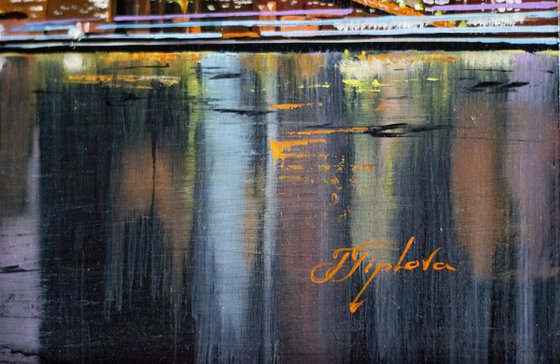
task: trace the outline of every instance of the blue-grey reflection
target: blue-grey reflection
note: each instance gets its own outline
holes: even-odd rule
[[[224,361],[247,362],[255,359],[260,348],[258,330],[253,319],[260,313],[260,302],[250,301],[255,298],[254,276],[262,273],[255,270],[255,261],[260,251],[257,245],[261,243],[259,237],[253,235],[262,229],[257,225],[263,223],[257,217],[247,221],[252,211],[258,208],[259,201],[252,202],[251,193],[249,163],[252,151],[249,138],[252,134],[252,120],[234,112],[208,111],[197,138],[200,148],[196,197],[197,201],[196,230],[193,251],[194,272],[193,305],[193,315],[197,322],[196,352],[198,362]],[[233,110],[244,107],[241,101],[241,79],[237,77],[216,77],[221,74],[240,74],[240,65],[232,56],[215,54],[205,58],[201,64],[203,74],[202,81],[205,89],[204,96],[217,101],[212,105],[217,109]],[[247,340],[253,340],[251,347],[243,344]]]

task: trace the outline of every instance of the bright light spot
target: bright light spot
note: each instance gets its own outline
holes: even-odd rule
[[[63,61],[64,68],[66,72],[71,72],[69,73],[77,72],[81,71],[84,67],[84,60],[81,54],[77,53],[69,53],[64,56]]]

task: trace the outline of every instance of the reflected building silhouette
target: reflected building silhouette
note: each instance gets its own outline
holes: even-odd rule
[[[554,64],[547,62],[540,62],[536,65],[534,59],[521,55],[513,57],[512,62],[516,71],[512,76],[521,79],[530,79],[532,84],[542,84],[543,88],[538,92],[528,89],[519,89],[517,93],[508,94],[508,101],[521,107],[511,107],[504,111],[507,116],[504,168],[505,184],[510,192],[515,207],[512,219],[515,225],[513,242],[516,246],[514,262],[516,270],[513,277],[517,284],[512,289],[516,294],[516,315],[515,341],[517,349],[515,359],[519,362],[529,362],[542,355],[552,357],[558,354],[559,335],[544,335],[541,327],[556,327],[560,321],[560,313],[546,304],[552,299],[558,299],[558,283],[560,279],[560,253],[558,244],[560,213],[558,189],[560,178],[558,171],[559,153],[559,125],[557,96],[558,92],[557,78],[546,71],[527,75],[527,68],[537,70],[554,68]],[[542,289],[557,287],[548,294],[542,294]]]
[[[13,362],[37,362],[40,344],[39,338],[42,315],[43,298],[39,265],[41,251],[39,241],[39,149],[34,111],[35,96],[32,92],[32,80],[30,76],[35,65],[34,58],[21,56],[0,57],[0,134],[0,326],[0,361]]]
[[[353,247],[368,242],[386,242],[369,253],[375,262],[395,264],[410,237],[414,236],[416,241],[407,254],[408,259],[418,259],[445,242],[447,252],[440,257],[453,255],[446,246],[453,243],[449,238],[450,222],[444,218],[450,202],[443,196],[437,196],[437,192],[447,181],[447,162],[437,157],[448,143],[448,132],[444,129],[423,134],[388,137],[365,134],[353,134],[352,139],[354,149],[351,174],[354,184],[350,209],[351,234]],[[437,324],[450,313],[443,307],[443,301],[433,294],[430,285],[439,284],[447,288],[453,276],[443,278],[429,273],[401,271],[395,274],[387,273],[377,275],[361,297],[364,303],[352,317],[352,362],[379,362],[396,363],[413,361],[420,357],[426,360],[445,361],[447,344],[438,335]],[[423,79],[425,72],[439,73],[440,64],[431,64],[424,54],[409,55],[400,53],[368,54],[364,52],[355,58],[348,57],[339,63],[345,83],[344,94],[347,115],[352,115],[350,125],[365,126],[377,126],[401,123],[418,126],[445,126],[447,110],[429,102],[430,84]],[[351,300],[365,283],[370,274],[354,274]],[[436,350],[433,342],[435,335],[440,349]]]
[[[507,226],[503,226],[507,216],[508,209],[500,185],[501,175],[500,162],[503,158],[503,130],[505,125],[501,124],[494,115],[500,111],[495,99],[490,99],[484,95],[479,94],[471,96],[474,100],[470,102],[463,102],[457,108],[457,135],[453,145],[453,166],[452,170],[454,185],[453,191],[455,204],[455,215],[458,240],[467,250],[472,260],[472,266],[477,280],[491,280],[495,275],[493,264],[499,239],[510,240],[502,234],[507,234]],[[512,269],[507,267],[508,262],[502,269]]]
[[[259,197],[263,193],[258,190],[260,170],[259,164],[250,165],[252,154],[257,154],[259,149],[252,151],[251,137],[254,133],[251,119],[231,113],[209,110],[197,136],[197,141],[201,146],[197,163],[199,167],[196,190],[197,211],[196,215],[195,238],[193,242],[193,315],[197,323],[196,362],[252,362],[261,356],[261,329],[256,319],[262,312],[258,286],[261,272],[256,270],[261,252],[260,246],[262,239],[260,235],[262,222],[252,216],[262,214]],[[205,98],[215,100],[215,108],[228,110],[243,107],[240,97],[241,77],[220,77],[221,74],[240,74],[239,62],[230,55],[215,54],[204,58],[200,65]]]
[[[288,143],[298,139],[308,143],[285,150],[286,158],[276,160],[278,156],[271,153],[274,174],[275,212],[275,258],[274,278],[275,282],[274,299],[277,303],[276,361],[295,363],[322,362],[344,362],[350,350],[350,321],[347,315],[348,291],[342,286],[326,288],[313,284],[309,279],[309,272],[315,264],[328,258],[333,250],[350,243],[348,213],[351,184],[348,178],[349,161],[352,150],[348,137],[317,135],[299,137],[292,134],[302,131],[312,130],[314,126],[325,124],[340,126],[349,125],[340,103],[330,101],[339,97],[341,91],[337,64],[340,54],[317,54],[313,55],[285,55],[280,58],[276,98],[268,100],[270,104],[281,104],[301,103],[308,105],[295,110],[279,110],[276,115],[278,127],[271,142]],[[317,85],[330,85],[328,89]]]
[[[467,94],[457,108],[456,133],[453,150],[453,192],[458,242],[468,250],[474,274],[473,281],[473,294],[479,298],[479,306],[470,310],[475,322],[486,322],[495,329],[491,331],[484,325],[470,326],[469,334],[474,338],[484,338],[490,345],[478,347],[480,354],[477,360],[530,362],[541,356],[555,356],[557,337],[541,337],[540,332],[555,325],[559,318],[558,313],[536,309],[540,304],[556,298],[555,294],[543,296],[540,290],[558,285],[558,252],[557,231],[558,211],[554,185],[558,185],[558,173],[552,172],[558,159],[557,120],[557,106],[550,95],[558,89],[548,73],[536,69],[550,69],[550,64],[528,57],[514,55],[497,59],[489,55],[481,55],[478,60],[465,58],[465,62],[471,77],[462,78],[473,84],[486,81],[507,83],[519,80],[530,80],[530,84],[548,84],[538,94],[525,87],[512,91],[503,88],[498,90],[464,89]],[[539,100],[538,106],[531,100]],[[542,103],[549,105],[542,109]]]
[[[46,275],[50,304],[45,308],[49,319],[44,323],[43,332],[55,332],[60,334],[43,336],[42,351],[50,359],[69,358],[80,361],[110,361],[122,358],[141,360],[162,360],[155,351],[148,356],[125,343],[146,341],[153,347],[174,354],[171,360],[184,361],[193,355],[193,347],[187,344],[192,338],[192,321],[189,317],[190,298],[189,281],[190,253],[189,249],[193,214],[193,192],[195,147],[187,143],[196,129],[189,121],[188,92],[181,84],[167,87],[155,81],[148,87],[114,83],[111,87],[62,81],[47,83],[47,90],[42,90],[38,106],[43,151],[41,169],[42,176],[55,176],[42,181],[43,246],[46,252],[42,267]],[[64,80],[66,76],[59,67],[63,63],[45,62],[46,79]],[[112,63],[114,80],[119,79],[119,69],[128,64]],[[90,322],[87,327],[79,322]]]

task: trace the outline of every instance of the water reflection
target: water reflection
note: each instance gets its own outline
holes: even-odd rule
[[[0,318],[0,361],[11,359],[21,362],[33,362],[37,360],[42,307],[41,280],[39,269],[40,250],[39,235],[39,195],[39,148],[35,120],[32,109],[36,97],[31,93],[32,83],[30,76],[34,64],[27,59],[0,59],[0,153]],[[21,77],[27,80],[21,83]]]
[[[2,112],[0,116],[1,262],[2,321],[0,341],[5,360],[48,360],[78,362],[108,362],[131,360],[138,362],[554,362],[560,359],[558,287],[558,157],[558,68],[556,55],[516,53],[363,53],[303,54],[74,54],[5,57],[1,71]],[[388,242],[373,253],[378,262],[396,262],[411,235],[416,239],[406,257],[420,260],[441,246],[437,258],[457,267],[457,272],[416,270],[380,273],[362,295],[363,305],[352,315],[348,306],[370,275],[360,269],[345,282],[317,285],[308,279],[312,267],[329,260],[337,247],[355,247],[367,241]],[[24,300],[30,305],[21,315],[9,298]]]
[[[197,171],[196,202],[197,206],[196,225],[196,235],[193,241],[193,265],[194,272],[193,313],[197,321],[196,358],[198,362],[249,362],[261,356],[261,339],[259,319],[262,314],[261,262],[264,200],[263,181],[266,167],[261,159],[266,152],[264,148],[266,140],[258,123],[252,123],[239,113],[208,110],[198,132],[199,167]],[[252,107],[253,100],[243,98],[240,91],[249,87],[250,80],[240,79],[240,63],[232,56],[213,54],[206,57],[201,63],[203,84],[206,89],[205,96],[213,100],[212,107],[218,110],[234,110]]]

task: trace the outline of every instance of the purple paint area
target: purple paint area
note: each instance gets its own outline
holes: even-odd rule
[[[333,15],[342,16],[351,14],[354,9],[317,9],[315,10],[301,10],[281,11],[263,12],[259,11],[243,12],[221,13],[186,14],[153,15],[143,16],[117,16],[113,19],[116,21],[133,21],[156,20],[182,19],[187,18],[192,19],[215,18],[245,17],[254,16],[278,16],[301,15]]]
[[[41,21],[35,21],[27,22],[26,25],[40,25],[59,24],[65,24],[83,22],[91,22],[103,20],[100,18],[70,18],[68,19],[53,20]]]
[[[427,8],[426,7],[426,11],[459,11],[482,10],[488,10],[504,8],[525,9],[546,9],[557,8],[557,3],[552,1],[545,2],[526,3],[514,4],[507,3],[493,4],[485,4],[463,5],[449,5],[435,6]]]

